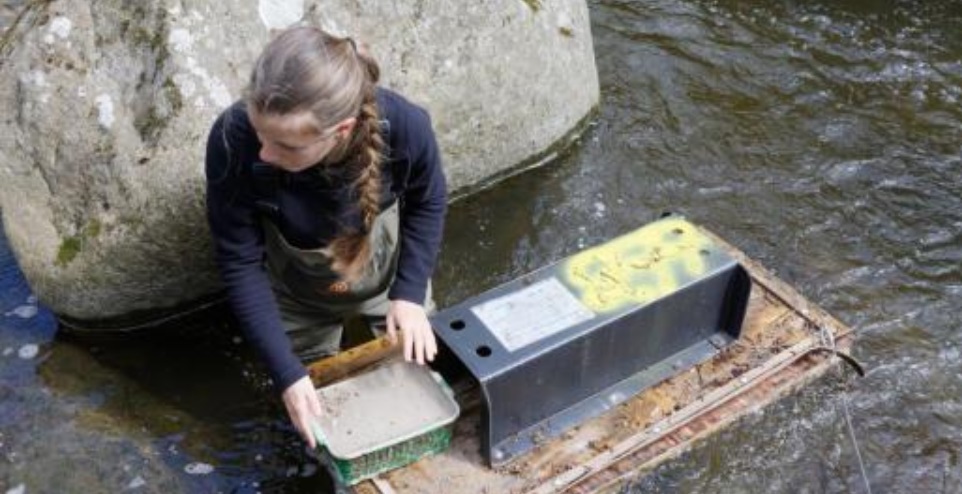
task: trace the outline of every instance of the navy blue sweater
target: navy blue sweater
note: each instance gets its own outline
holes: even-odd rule
[[[216,260],[232,307],[240,322],[242,332],[264,361],[279,392],[307,374],[306,370],[294,353],[282,325],[279,311],[264,265],[265,243],[256,202],[264,196],[263,187],[255,183],[260,144],[242,103],[237,103],[225,111],[214,124],[208,139],[206,161],[208,219],[214,243]],[[428,113],[396,93],[383,88],[378,90],[377,103],[383,124],[386,147],[382,170],[382,207],[390,204],[397,195],[401,205],[400,249],[397,276],[388,293],[390,299],[423,303],[429,278],[432,274],[439,249],[446,206],[446,186],[437,145]],[[347,168],[331,165],[313,167],[295,174],[271,168],[278,178],[272,199],[280,207],[272,219],[290,244],[303,249],[321,248],[346,228],[363,232],[362,216]]]

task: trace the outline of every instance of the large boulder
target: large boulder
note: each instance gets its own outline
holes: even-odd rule
[[[452,190],[464,190],[537,159],[579,125],[599,100],[586,1],[497,0],[488,2],[421,1],[201,0],[188,1],[61,0],[30,3],[0,47],[0,208],[11,245],[24,272],[41,301],[62,316],[77,320],[103,320],[151,309],[169,308],[214,293],[218,288],[203,210],[203,153],[207,130],[218,113],[238,97],[253,61],[273,30],[302,21],[365,41],[381,63],[385,85],[397,89],[432,112]]]

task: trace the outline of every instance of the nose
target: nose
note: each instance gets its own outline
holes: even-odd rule
[[[262,144],[261,148],[259,152],[259,156],[260,160],[269,163],[276,162],[278,158],[278,154],[274,148],[268,144]]]

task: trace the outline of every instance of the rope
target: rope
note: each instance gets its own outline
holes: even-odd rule
[[[868,477],[863,459],[852,422],[847,392],[843,391],[841,395],[842,408],[847,430],[856,454],[857,461],[867,494],[872,494],[871,486]],[[836,346],[834,336],[831,331],[824,327],[820,327],[820,337],[822,340],[822,345],[832,352],[835,357],[844,356],[849,358],[843,359],[850,364],[855,365],[860,375],[865,375],[861,369],[856,360],[838,350]]]

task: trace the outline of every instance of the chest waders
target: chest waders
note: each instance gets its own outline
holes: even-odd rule
[[[283,325],[296,354],[304,362],[339,353],[345,319],[360,317],[372,328],[382,326],[390,304],[387,294],[396,276],[400,244],[400,201],[396,199],[377,215],[368,235],[371,248],[364,275],[352,284],[344,281],[332,270],[330,257],[319,249],[301,249],[289,244],[271,218],[279,212],[275,204],[258,208],[274,214],[262,214],[260,222],[264,232],[267,271],[281,315]],[[434,308],[429,280],[424,303],[425,308],[430,314]],[[271,188],[279,186],[275,181]],[[394,198],[400,197],[395,191]]]

